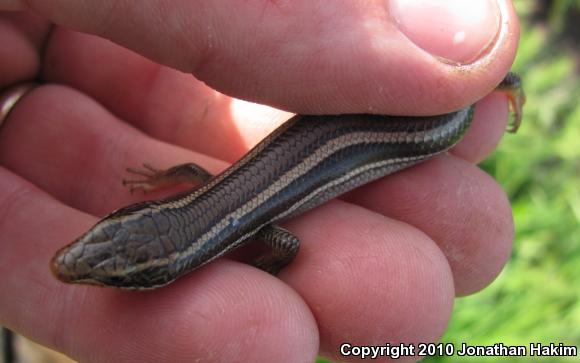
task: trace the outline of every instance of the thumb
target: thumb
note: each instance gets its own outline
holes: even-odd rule
[[[229,95],[301,113],[344,113],[363,112],[397,114],[435,114],[453,110],[480,99],[500,81],[510,67],[517,46],[518,26],[510,0],[439,1],[435,0],[346,1],[320,2],[308,0],[282,1],[262,1],[202,0],[193,2],[184,0],[132,1],[106,0],[97,2],[86,0],[26,0],[26,6],[58,24],[105,37],[159,62],[193,74],[213,88]]]

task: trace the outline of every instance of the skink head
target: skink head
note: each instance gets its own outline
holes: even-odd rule
[[[72,243],[58,251],[51,261],[51,269],[54,275],[63,282],[115,287],[133,289],[147,289],[167,284],[173,280],[167,270],[170,265],[172,255],[162,243],[159,228],[159,221],[153,222],[152,215],[156,211],[143,209],[136,213],[113,214],[98,223],[86,233]]]

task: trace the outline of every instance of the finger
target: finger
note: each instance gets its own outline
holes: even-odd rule
[[[59,83],[69,84],[88,93],[114,113],[154,137],[172,143],[231,162],[235,161],[282,122],[291,116],[262,106],[247,103],[225,97],[185,74],[157,65],[146,59],[100,38],[73,32],[60,30],[54,32],[48,54],[48,65],[45,76]],[[465,139],[453,152],[472,162],[479,162],[491,153],[501,138],[507,122],[507,100],[498,93],[479,102],[473,124]],[[107,58],[107,66],[94,68],[94,58]]]
[[[291,362],[314,361],[318,347],[318,336],[315,323],[306,305],[293,291],[277,280],[252,268],[230,261],[221,261],[163,289],[152,292],[134,292],[66,285],[55,280],[49,272],[48,263],[55,250],[65,241],[69,241],[95,222],[94,218],[64,206],[22,179],[0,167],[0,203],[3,207],[0,222],[0,289],[7,298],[0,299],[0,323],[43,344],[64,352],[80,361],[103,362],[121,361],[126,362],[189,362],[195,360],[228,361],[259,361],[265,357],[269,361]]]
[[[111,2],[65,1],[29,3],[34,9],[57,23],[103,36],[162,63],[193,74],[202,81],[221,92],[239,98],[267,104],[300,113],[345,113],[362,112],[421,115],[444,113],[475,102],[496,86],[511,66],[517,43],[518,28],[512,5],[508,0],[480,1],[478,6],[467,4],[482,11],[461,12],[467,5],[463,2],[442,2],[437,14],[451,36],[440,41],[431,39],[436,32],[428,27],[441,25],[432,21],[417,21],[415,12],[423,14],[430,9],[395,7],[395,1],[333,2],[331,6],[316,7],[316,2],[304,1],[286,3],[281,9],[272,3],[247,2],[242,6],[232,6],[228,1],[174,2],[169,6],[163,2],[148,2],[146,6],[124,6]],[[160,18],[180,19],[172,22],[158,22]],[[460,58],[441,61],[441,57]],[[427,44],[438,44],[436,50]],[[458,69],[456,63],[467,64]]]
[[[293,220],[287,227],[298,235],[302,242],[301,250],[296,260],[282,272],[281,278],[295,288],[313,310],[319,327],[322,354],[338,361],[359,360],[340,356],[339,348],[343,343],[373,345],[383,345],[387,342],[413,344],[437,341],[445,330],[452,310],[454,293],[453,280],[447,261],[435,243],[424,234],[411,226],[390,219],[354,205],[338,201],[333,201]],[[407,356],[403,361],[411,360]]]
[[[0,71],[0,88],[5,87],[20,81],[33,79],[39,74],[41,62],[40,58],[41,54],[41,49],[44,43],[49,27],[48,21],[29,13],[8,13],[0,12],[0,49],[0,63],[2,67]]]
[[[509,258],[513,237],[513,222],[510,205],[505,194],[494,180],[474,166],[454,156],[444,155],[421,165],[401,172],[375,182],[348,195],[346,199],[382,214],[405,222],[418,228],[435,240],[445,255],[452,269],[455,283],[455,288],[458,295],[470,294],[487,286],[499,273]]]
[[[149,138],[137,130],[120,121],[89,98],[71,89],[61,86],[47,85],[37,88],[21,100],[12,111],[0,134],[0,163],[47,191],[69,205],[97,215],[103,214],[139,199],[143,199],[143,195],[131,195],[122,184],[122,180],[128,177],[125,168],[139,166],[145,162],[161,168],[184,162],[196,162],[205,167],[211,172],[216,173],[226,167],[225,163]],[[147,196],[151,198],[159,197],[160,193]]]
[[[485,159],[493,152],[504,135],[506,130],[509,118],[509,110],[507,97],[503,94],[499,92],[494,92],[477,103],[474,118],[470,127],[460,143],[450,150],[454,155],[462,158],[472,163],[479,163]]]

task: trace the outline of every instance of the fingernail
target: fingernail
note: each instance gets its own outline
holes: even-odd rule
[[[437,57],[450,62],[464,64],[471,63],[479,58],[493,44],[500,29],[501,19],[500,8],[495,0],[388,0],[389,11],[397,26],[411,41],[424,50]]]

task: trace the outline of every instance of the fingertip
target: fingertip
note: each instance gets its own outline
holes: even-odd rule
[[[334,201],[310,212],[304,217],[299,217],[289,225],[300,237],[303,243],[297,260],[287,268],[284,280],[297,290],[313,310],[320,330],[322,354],[341,361],[349,357],[340,356],[339,346],[343,343],[385,344],[385,340],[410,343],[436,341],[444,331],[452,310],[454,295],[453,277],[448,262],[439,248],[424,234],[410,226],[384,217],[363,208],[339,201]]]
[[[407,223],[416,227],[430,236],[442,250],[453,272],[455,288],[458,295],[466,295],[482,289],[495,279],[509,258],[514,230],[510,205],[505,193],[491,177],[469,162],[452,155],[442,155],[430,161],[370,184],[346,196],[348,200],[387,216]]]
[[[494,92],[477,103],[473,121],[471,126],[460,143],[453,148],[451,152],[455,155],[460,157],[472,163],[479,163],[489,156],[495,150],[505,133],[509,118],[509,106],[507,98],[501,92]]]
[[[480,220],[473,220],[468,225],[473,236],[479,236],[477,240],[467,242],[471,249],[467,258],[461,258],[459,254],[448,256],[452,258],[460,257],[453,261],[455,281],[456,296],[466,296],[477,292],[489,286],[499,275],[507,264],[511,254],[515,231],[511,205],[506,193],[493,179],[489,178],[481,178],[483,187],[482,194],[487,196],[479,208],[485,212],[475,216]]]

